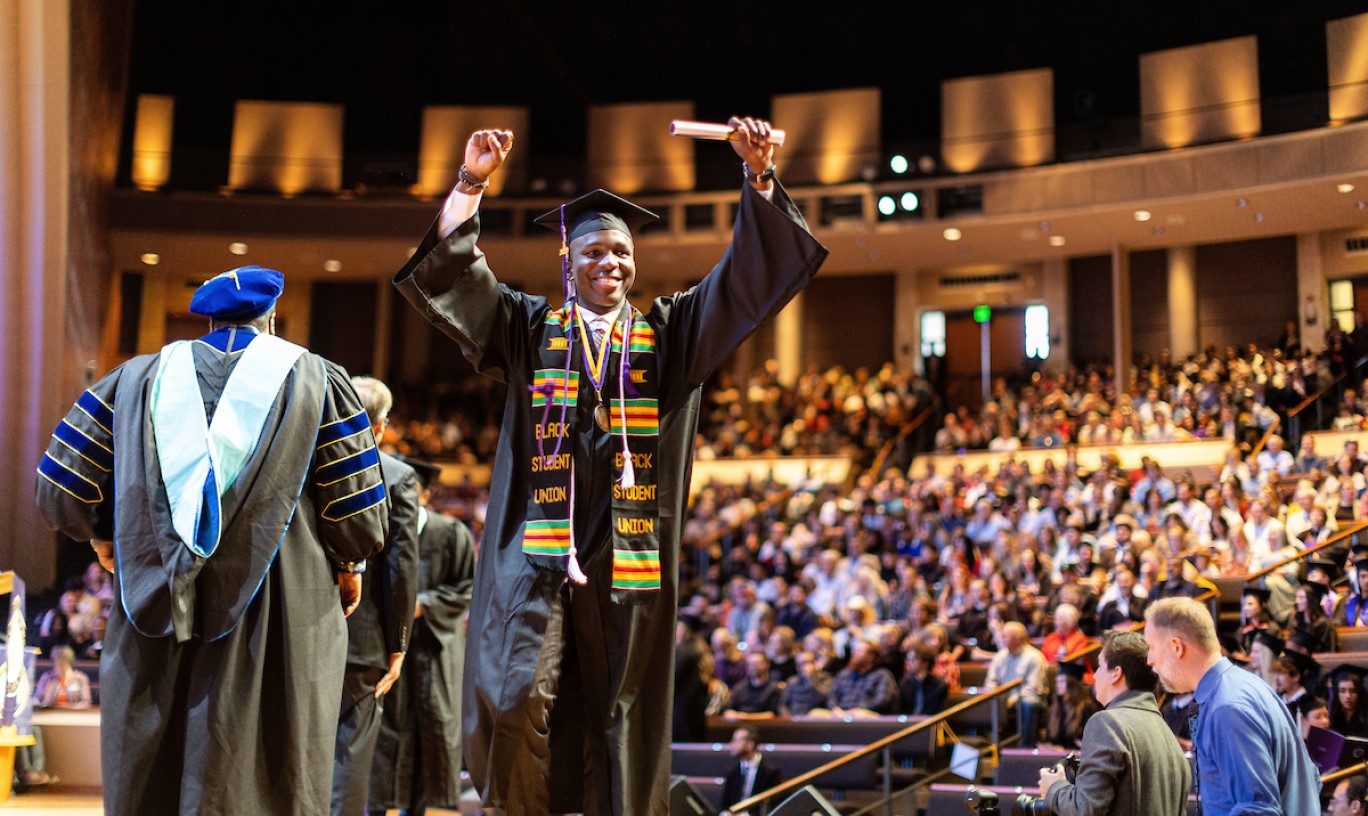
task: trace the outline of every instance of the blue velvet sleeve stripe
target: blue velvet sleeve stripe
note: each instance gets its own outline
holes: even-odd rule
[[[321,449],[362,432],[370,429],[369,419],[363,409],[350,417],[322,426],[319,431],[317,443],[317,448]]]
[[[326,487],[360,474],[367,470],[377,467],[380,461],[379,454],[376,448],[370,447],[357,453],[319,466],[315,472],[315,480],[318,487]]]
[[[320,515],[323,519],[333,522],[339,522],[364,512],[384,502],[386,497],[386,491],[382,481],[357,492],[335,500],[327,504]]]
[[[114,453],[106,446],[70,424],[64,419],[58,425],[52,435],[56,440],[99,469],[107,473],[112,471],[114,463]]]
[[[45,453],[38,467],[38,474],[60,489],[82,502],[88,504],[98,504],[103,500],[102,492],[99,486],[49,455]]]
[[[113,410],[87,389],[78,399],[76,405],[85,413],[104,431],[112,434],[112,430],[114,418]]]

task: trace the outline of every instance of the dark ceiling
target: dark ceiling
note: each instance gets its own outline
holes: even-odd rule
[[[1143,2],[960,2],[834,3],[804,14],[801,2],[597,2],[592,4],[512,2],[280,2],[188,3],[183,0],[136,0],[130,101],[140,93],[172,94],[177,98],[176,141],[181,145],[226,151],[235,99],[270,99],[344,103],[348,150],[378,154],[416,150],[422,106],[433,104],[508,104],[530,106],[537,150],[564,157],[582,155],[586,106],[596,103],[678,99],[695,99],[700,118],[723,118],[736,112],[764,114],[774,94],[870,86],[882,87],[884,140],[934,140],[939,132],[939,83],[944,79],[1050,66],[1055,69],[1057,119],[1063,124],[1138,113],[1138,54],[1250,34],[1259,38],[1263,98],[1326,92],[1325,21],[1368,11],[1368,3],[1339,0],[1311,3],[1219,0]]]

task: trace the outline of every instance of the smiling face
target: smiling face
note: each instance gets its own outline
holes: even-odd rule
[[[636,272],[633,241],[629,235],[615,228],[586,233],[570,243],[572,269],[575,277],[579,300],[586,307],[598,313],[604,313],[621,305],[634,282]]]

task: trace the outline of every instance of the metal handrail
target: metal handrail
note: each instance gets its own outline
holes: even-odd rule
[[[1298,551],[1297,553],[1258,571],[1249,574],[1244,578],[1247,582],[1261,578],[1290,564],[1304,559],[1308,556],[1318,552],[1340,542],[1344,539],[1368,528],[1368,521],[1360,520],[1343,527],[1327,540],[1307,549]]]
[[[953,716],[997,698],[1017,688],[1022,682],[1019,678],[992,690],[982,692],[967,700],[906,728],[769,789],[755,794],[728,807],[731,812],[741,812],[760,805],[766,801],[798,789],[822,775],[879,751],[886,750],[894,744],[920,732],[939,727]],[[889,761],[886,756],[884,769],[886,794],[889,780]]]
[[[928,406],[915,417],[901,427],[898,434],[884,444],[877,455],[873,464],[867,472],[877,478],[880,473],[884,463],[898,442],[904,439],[923,425],[942,404],[939,395],[933,395],[932,400]]]
[[[1368,771],[1368,762],[1364,762],[1345,768],[1332,771],[1322,775],[1320,779],[1322,786],[1332,783],[1336,783],[1348,778]]]

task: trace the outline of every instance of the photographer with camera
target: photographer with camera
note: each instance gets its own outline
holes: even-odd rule
[[[1159,680],[1147,663],[1148,648],[1145,639],[1137,632],[1107,631],[1103,636],[1093,693],[1104,708],[1089,719],[1082,733],[1081,758],[1071,783],[1060,765],[1040,771],[1040,793],[1050,812],[1059,816],[1131,816],[1184,816],[1192,773],[1174,736],[1163,720],[1154,696]]]

